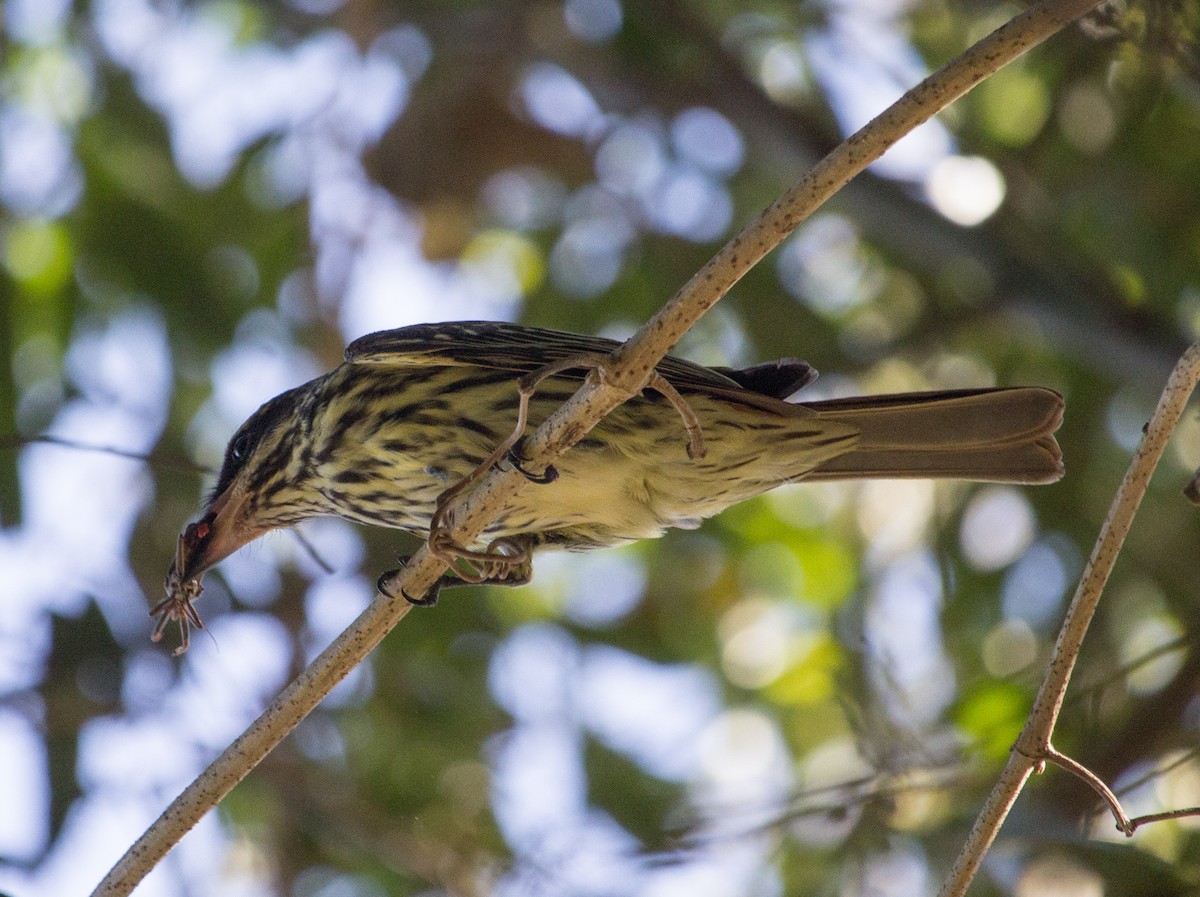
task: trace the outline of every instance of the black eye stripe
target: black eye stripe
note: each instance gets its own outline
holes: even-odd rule
[[[242,426],[227,447],[223,464],[216,483],[208,499],[209,504],[226,491],[235,478],[248,464],[250,457],[264,439],[280,425],[295,413],[297,402],[306,387],[300,387],[284,393],[261,406]],[[282,463],[275,453],[264,460],[269,469],[273,463]],[[264,461],[255,462],[256,467]]]

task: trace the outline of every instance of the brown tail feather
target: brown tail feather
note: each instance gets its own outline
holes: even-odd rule
[[[861,432],[854,450],[825,462],[805,477],[808,481],[868,477],[890,478],[950,478],[996,482],[1043,483],[1058,481],[1064,472],[1059,446],[1052,435],[1062,421],[1063,399],[1057,392],[1037,387],[949,391],[835,400],[808,404],[819,416],[848,424]]]

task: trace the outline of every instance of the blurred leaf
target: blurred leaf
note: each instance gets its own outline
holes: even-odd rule
[[[837,643],[827,638],[820,638],[811,646],[806,646],[802,659],[788,667],[784,673],[764,689],[765,697],[778,704],[806,706],[836,698],[837,673],[843,661],[843,650]]]
[[[1028,715],[1032,702],[1032,692],[1013,683],[989,682],[975,687],[964,694],[955,711],[955,721],[973,740],[976,746],[989,758],[998,760],[1007,756]]]
[[[56,616],[52,619],[54,647],[42,690],[47,712],[45,723],[51,799],[50,818],[52,837],[57,837],[75,800],[81,793],[77,781],[78,739],[86,724],[97,717],[115,712],[119,705],[121,648],[113,638],[105,620],[95,603],[88,602],[79,618]]]
[[[222,0],[115,13],[103,4],[22,6],[7,20],[0,89],[0,436],[71,426],[117,445],[129,420],[166,423],[144,438],[158,455],[213,464],[237,406],[262,378],[295,376],[297,358],[336,365],[346,336],[463,308],[586,333],[626,334],[660,307],[711,255],[721,236],[677,225],[698,202],[698,224],[735,232],[838,140],[843,127],[1000,22],[1007,10],[924,0],[879,16],[856,7],[716,2],[497,4],[259,4]],[[923,888],[939,877],[990,782],[975,776],[946,791],[949,808],[905,826],[881,799],[818,819],[784,818],[799,792],[872,774],[953,765],[964,733],[967,754],[1000,762],[1027,714],[1036,670],[997,682],[984,666],[983,637],[1035,603],[1015,566],[981,574],[963,556],[958,526],[972,486],[938,488],[925,540],[902,549],[869,543],[855,489],[812,489],[801,502],[748,501],[702,527],[630,548],[646,581],[625,616],[596,623],[576,614],[579,568],[564,559],[527,589],[449,590],[436,610],[413,612],[342,691],[229,797],[220,819],[228,853],[193,882],[190,864],[163,867],[176,891],[221,889],[226,868],[280,893],[536,893],[546,858],[516,837],[495,805],[497,758],[527,719],[510,717],[494,691],[497,652],[530,622],[564,633],[575,659],[525,687],[555,689],[554,723],[580,731],[588,665],[571,666],[595,644],[632,652],[704,684],[679,692],[694,777],[664,783],[621,752],[580,734],[589,803],[652,848],[707,795],[701,760],[717,720],[751,698],[763,728],[728,764],[747,786],[729,812],[759,821],[770,839],[723,840],[671,857],[671,872],[747,870],[729,889],[825,894],[919,870]],[[798,400],[859,392],[886,368],[925,388],[1041,382],[1066,394],[1063,483],[1024,491],[1037,515],[1035,545],[1052,545],[1068,580],[1077,574],[1167,369],[1200,330],[1197,3],[1175,1],[1108,6],[983,85],[914,138],[913,171],[893,181],[883,165],[855,180],[829,206],[848,236],[840,270],[827,250],[792,266],[770,255],[691,334],[680,349],[717,365],[803,356],[824,373]],[[105,622],[123,600],[144,624],[144,594],[157,595],[181,524],[195,511],[202,476],[148,463],[136,485],[129,534],[96,530],[97,558],[63,557],[62,521],[74,525],[87,494],[60,495],[76,470],[65,448],[48,469],[6,446],[0,449],[0,552],[6,564],[3,701],[46,738],[53,832],[98,798],[78,781],[80,731],[100,715],[169,714],[200,671],[150,652],[139,629],[118,645]],[[1002,863],[1016,875],[1044,852],[1061,850],[1102,877],[1104,893],[1189,893],[1200,865],[1200,835],[1183,823],[1145,840],[1176,865],[1171,871],[1138,845],[1061,844],[1050,832],[1076,830],[1093,796],[1053,775],[1019,803],[1029,850]],[[1192,651],[1177,674],[1146,696],[1107,686],[1065,711],[1055,740],[1115,780],[1187,745],[1197,672]],[[262,600],[287,633],[275,647],[294,671],[328,632],[316,591],[328,583],[370,582],[415,540],[376,528],[313,528],[335,573],[320,573],[284,536],[248,549],[249,569],[277,581]],[[1187,430],[1168,449],[1114,578],[1154,584],[1146,618],[1193,620],[1200,518],[1177,494],[1200,460]],[[131,406],[114,383],[139,366],[138,349],[99,356],[78,350],[136,307],[164,325],[171,361],[168,408]],[[981,157],[1003,179],[1004,202],[979,226],[957,227],[928,202],[923,168],[948,155]],[[933,558],[942,566],[944,605],[914,606],[887,635],[924,647],[889,654],[864,634],[893,566]],[[1130,610],[1105,601],[1077,671],[1085,685],[1114,676]],[[550,128],[565,95],[531,102],[530,73],[545,72],[598,111],[578,132]],[[781,610],[766,648],[735,669],[727,646],[756,604]],[[53,616],[52,646],[43,646],[38,622],[88,589],[114,591],[77,619]],[[198,186],[179,161],[233,146],[231,169]],[[231,563],[213,578],[208,607],[238,607],[225,585],[249,592]],[[641,682],[606,690],[616,713],[638,709]],[[722,133],[737,140],[736,163],[710,165]],[[88,583],[59,586],[61,570],[91,563]],[[681,123],[696,116],[722,125],[689,140]],[[855,304],[831,309],[812,285]],[[1026,620],[1042,645],[1054,622]],[[985,894],[1010,890],[1000,879],[975,883]],[[532,768],[529,780],[555,787],[549,770]]]
[[[647,774],[626,757],[609,749],[593,738],[587,738],[584,749],[584,761],[588,776],[588,795],[591,802],[612,816],[614,820],[650,849],[661,847],[669,818],[676,808],[683,791],[680,785],[663,781]],[[634,780],[640,784],[636,789],[629,787]]]

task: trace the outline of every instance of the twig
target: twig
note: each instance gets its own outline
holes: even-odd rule
[[[1065,700],[1065,705],[1070,706],[1085,698],[1095,696],[1114,682],[1121,680],[1142,667],[1169,654],[1185,650],[1192,642],[1191,636],[1185,634],[1149,650],[1097,680],[1088,683],[1086,687]]]
[[[1200,755],[1200,748],[1195,748],[1177,757],[1165,766],[1157,766],[1123,785],[1113,792],[1119,796],[1128,794],[1145,784],[1165,776],[1176,769],[1193,761]]]
[[[1200,815],[1200,808],[1193,807],[1167,811],[1126,819],[1123,825],[1122,818],[1125,814],[1122,807],[1119,813],[1112,809],[1113,801],[1099,791],[1108,812],[1112,814],[1117,823],[1117,829],[1130,836],[1142,825],[1157,821]],[[1194,761],[1200,753],[1200,747],[1181,754],[1165,767],[1157,766],[1118,788],[1109,790],[1120,808],[1119,798],[1154,780],[1165,776],[1175,769]],[[1091,771],[1087,770],[1088,776],[1081,776],[1091,784]],[[1106,811],[1097,809],[1096,815]]]
[[[960,782],[967,776],[961,765],[950,767],[919,768],[891,771],[881,771],[852,780],[802,790],[788,798],[785,807],[749,808],[736,805],[705,809],[692,820],[668,834],[668,852],[698,851],[740,839],[759,837],[764,834],[783,831],[796,820],[818,816],[839,817],[874,800],[916,793],[933,792]],[[719,833],[701,832],[702,828],[711,828],[719,824],[723,828]],[[745,822],[744,816],[768,817],[758,822]]]
[[[1041,758],[1030,758],[1034,760],[1043,759],[1064,769],[1083,781],[1104,801],[1116,821],[1117,829],[1127,835],[1131,835],[1133,830],[1129,818],[1125,813],[1117,797],[1106,783],[1085,766],[1066,755],[1062,754],[1052,747],[1048,747],[1043,752]]]
[[[1155,468],[1194,388],[1200,380],[1200,342],[1188,348],[1171,374],[1124,479],[1118,489],[1060,629],[1030,716],[1016,743],[1001,778],[995,784],[941,890],[940,897],[960,897],[964,894],[1009,810],[1031,772],[1048,760],[1064,765],[1050,742],[1076,659],[1103,590]],[[1117,802],[1114,813],[1122,832],[1131,824]],[[1111,791],[1101,781],[1104,790],[1097,793],[1111,795]],[[1105,796],[1111,808],[1117,798]]]
[[[88,444],[65,438],[41,434],[32,436],[0,435],[0,449],[20,448],[30,444],[45,444],[72,450],[101,453],[131,460],[142,461],[154,467],[186,471],[211,476],[216,472],[209,466],[173,455],[165,455],[154,452],[144,452],[116,447]],[[294,526],[290,531],[310,558],[327,574],[334,573],[334,568],[321,555],[309,539]]]
[[[888,147],[980,82],[1094,7],[1099,0],[1044,0],[1019,15],[917,85],[876,118],[840,145],[731,241],[628,341],[588,376],[579,391],[540,426],[524,445],[524,460],[533,470],[543,470],[618,405],[643,391],[663,356],[746,272],[847,181],[883,154]],[[163,813],[118,862],[94,891],[96,897],[124,897],[184,834],[300,722],[342,677],[357,665],[412,608],[403,598],[377,598]],[[521,473],[496,467],[453,508],[453,537],[468,546],[529,481]],[[431,555],[427,544],[413,556],[396,591],[424,595],[446,571],[446,562]]]
[[[204,474],[212,474],[212,470],[204,465],[176,456],[167,456],[152,452],[148,453],[116,447],[88,444],[65,438],[42,434],[31,436],[0,435],[0,449],[11,449],[20,448],[30,444],[45,444],[75,450],[102,453],[126,459],[146,462],[155,466]]]
[[[291,527],[289,530],[305,552],[322,571],[327,574],[333,574],[335,571],[334,567],[321,555],[316,547],[308,537],[304,535],[298,527]]]
[[[1085,766],[1051,747],[1047,749],[1045,759],[1063,768],[1082,780],[1103,800],[1115,821],[1117,830],[1131,838],[1140,826],[1155,822],[1196,816],[1200,816],[1200,807],[1191,807],[1153,813],[1131,818],[1127,816],[1115,792],[1108,787],[1106,783]],[[1189,756],[1182,760],[1191,760]]]
[[[1200,807],[1185,808],[1144,815],[1127,820],[1128,829],[1127,834],[1131,836],[1142,825],[1160,821],[1200,816]]]

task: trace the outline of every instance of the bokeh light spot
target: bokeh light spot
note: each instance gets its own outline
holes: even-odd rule
[[[614,129],[599,146],[595,155],[595,165],[599,182],[615,193],[621,194],[649,196],[649,191],[658,183],[665,173],[667,165],[667,155],[662,136],[647,123],[629,122]]]
[[[975,93],[981,114],[983,127],[997,142],[1016,147],[1024,146],[1034,139],[1042,129],[1051,111],[1050,97],[1046,86],[1041,78],[1018,63],[1001,69],[990,76],[977,88]]]
[[[981,157],[967,156],[949,156],[935,165],[926,182],[926,195],[936,210],[950,221],[965,227],[977,225],[989,218],[1000,206],[1004,199],[1006,188],[1003,176],[991,162]]]
[[[682,111],[671,124],[671,139],[677,153],[696,165],[715,174],[728,175],[733,173],[741,166],[744,155],[744,145],[740,133],[722,114],[708,107],[695,107]]]
[[[775,680],[786,669],[789,657],[789,644],[793,637],[792,622],[785,608],[777,603],[759,599],[747,599],[738,603],[722,617],[719,626],[722,643],[721,659],[723,670],[731,682],[741,687],[751,689],[761,688]]]
[[[3,707],[0,711],[0,794],[4,794],[4,811],[0,813],[0,856],[15,860],[34,860],[44,848],[49,835],[49,807],[50,799],[46,769],[46,746],[36,729],[23,715]]]
[[[589,91],[571,74],[562,68],[546,63],[540,63],[531,67],[524,77],[521,87],[521,94],[531,117],[544,128],[568,136],[586,136],[601,123],[602,117],[598,106]]]
[[[1184,631],[1177,619],[1161,614],[1141,618],[1133,622],[1129,632],[1120,644],[1119,650],[1122,664],[1136,664],[1127,675],[1126,680],[1129,690],[1136,695],[1152,694],[1166,686],[1175,676],[1184,662],[1185,653],[1182,649],[1163,652],[1164,648],[1177,643]],[[1146,659],[1155,654],[1154,659]]]
[[[611,39],[620,31],[623,20],[623,12],[619,0],[566,0],[563,9],[564,19],[569,29],[580,38],[591,43],[602,43]]]
[[[1105,891],[1103,879],[1095,872],[1079,864],[1075,859],[1059,853],[1054,853],[1041,856],[1031,862],[1022,870],[1014,891],[1014,897],[1103,897]]]
[[[1031,696],[1018,686],[1009,682],[998,681],[985,683],[973,689],[962,698],[956,710],[955,719],[959,727],[976,741],[983,752],[990,758],[998,759],[1007,755],[1023,724],[1031,703]]]
[[[1044,628],[1056,622],[1069,584],[1069,579],[1078,565],[1078,551],[1062,536],[1052,536],[1033,543],[1021,556],[1007,573],[1002,589],[1002,607],[1005,618],[1023,620],[1035,628]]]
[[[45,294],[57,291],[68,281],[71,275],[73,252],[70,238],[62,226],[50,221],[26,221],[15,224],[8,229],[4,249],[4,262],[12,276],[31,292]]]
[[[841,317],[851,309],[875,297],[886,281],[884,275],[872,265],[866,254],[855,225],[843,216],[823,213],[812,219],[785,242],[778,255],[778,270],[781,283],[791,294],[825,317]]]
[[[985,637],[982,646],[982,659],[989,674],[996,677],[1006,677],[1024,670],[1035,661],[1037,653],[1037,639],[1031,627],[1023,620],[1016,619],[1003,621],[991,629]]]
[[[960,542],[967,561],[979,572],[991,572],[1012,564],[1031,543],[1035,533],[1036,519],[1028,500],[1021,492],[1010,487],[993,487],[979,491],[967,505],[960,527]]]
[[[775,720],[759,710],[744,707],[725,710],[706,729],[700,737],[701,764],[706,775],[728,798],[747,797],[757,793],[772,793],[787,769],[788,758]]]
[[[860,531],[869,544],[873,554],[885,557],[895,556],[911,549],[922,543],[934,510],[934,485],[932,481],[916,480],[873,480],[863,484],[858,497],[858,522]]]
[[[1058,122],[1064,136],[1080,150],[1089,154],[1099,154],[1111,143],[1116,131],[1116,116],[1108,97],[1100,86],[1088,81],[1073,83],[1064,93],[1058,108]]]
[[[776,102],[783,104],[793,103],[803,98],[811,88],[811,79],[809,75],[802,44],[794,40],[778,40],[770,43],[761,56],[758,68],[758,78],[766,93]]]
[[[545,263],[540,251],[535,244],[516,232],[496,229],[482,232],[471,239],[462,254],[461,261],[464,271],[477,291],[486,296],[497,300],[515,298],[526,294],[539,286],[545,274]]]

